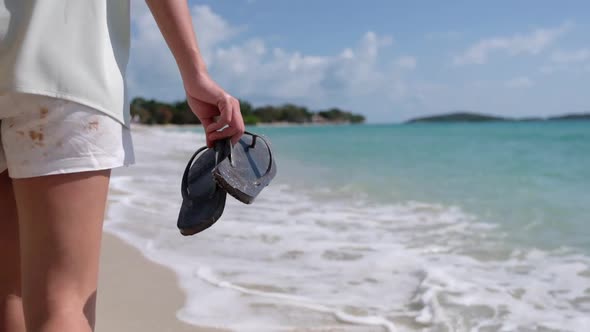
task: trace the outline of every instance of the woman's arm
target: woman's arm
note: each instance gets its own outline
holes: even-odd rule
[[[187,0],[145,0],[163,36],[177,63],[183,82],[187,97],[187,101],[193,111],[201,121],[207,134],[207,143],[210,147],[215,140],[231,136],[234,145],[245,131],[238,100],[227,93],[212,80],[208,73],[197,42],[188,5]],[[229,126],[221,131],[217,131],[227,125]]]

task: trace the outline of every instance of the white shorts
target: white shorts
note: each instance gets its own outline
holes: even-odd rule
[[[15,93],[0,95],[0,174],[7,169],[11,178],[26,178],[39,176],[108,169],[135,163],[130,130],[114,119],[90,107],[71,101],[33,94]]]

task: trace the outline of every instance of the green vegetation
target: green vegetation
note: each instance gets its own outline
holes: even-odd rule
[[[333,109],[318,112],[318,115],[329,121],[339,122],[344,120],[353,123],[361,123],[365,121],[364,116],[341,111],[342,110],[335,108],[331,108]]]
[[[200,122],[196,116],[192,113],[186,101],[170,104],[161,102],[154,100],[146,100],[142,98],[136,98],[131,101],[130,108],[132,118],[143,124],[200,124]]]
[[[549,120],[555,121],[564,120],[590,120],[590,113],[580,113],[576,114],[568,114],[560,116],[551,117],[546,120]]]
[[[467,112],[456,112],[458,113],[453,113],[433,116],[421,117],[409,120],[407,123],[413,123],[436,122],[479,122],[500,121],[504,121],[508,119],[499,117]]]
[[[547,118],[537,117],[515,118],[511,118],[488,115],[466,112],[455,112],[457,113],[452,113],[440,115],[430,116],[416,118],[406,121],[406,123],[432,123],[430,122],[438,123],[475,122],[489,122],[512,121],[518,121],[522,122],[525,121],[529,122],[534,121],[552,121],[571,120],[573,121],[590,120],[590,113],[568,114],[560,116],[556,116]]]
[[[361,123],[365,121],[364,116],[341,110],[337,108],[315,112],[310,111],[305,107],[292,104],[286,104],[278,106],[266,106],[254,108],[248,101],[240,100],[240,106],[243,118],[246,125],[253,125],[267,123],[291,123],[296,124],[319,123],[335,124],[336,123]],[[147,100],[143,98],[134,98],[130,105],[132,118],[137,121],[143,124],[200,124],[199,120],[191,111],[186,101],[174,103],[166,103],[154,100]]]

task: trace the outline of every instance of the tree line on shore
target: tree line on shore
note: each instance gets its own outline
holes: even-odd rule
[[[305,107],[287,103],[282,105],[276,106],[271,105],[259,107],[253,107],[248,101],[240,100],[240,106],[242,115],[246,125],[251,125],[271,123],[283,123],[304,124],[311,123],[322,124],[349,123],[354,124],[359,123],[363,123],[365,120],[364,116],[336,108],[318,111],[310,111]],[[149,100],[139,97],[132,100],[130,106],[131,115],[134,121],[144,124],[200,124],[200,122],[190,109],[186,100],[173,103],[168,103],[151,99]]]
[[[529,117],[517,118],[502,116],[484,114],[464,111],[428,116],[419,117],[408,120],[406,123],[451,123],[462,122],[466,123],[475,122],[528,122],[551,121],[586,121],[590,120],[590,112],[584,113],[572,113],[561,115],[545,117]]]

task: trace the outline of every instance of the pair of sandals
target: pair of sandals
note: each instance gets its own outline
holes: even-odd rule
[[[179,214],[177,225],[181,234],[187,236],[197,234],[212,226],[221,216],[225,207],[227,193],[245,204],[251,204],[262,190],[272,181],[276,174],[276,166],[268,139],[247,131],[233,147],[229,139],[222,140],[215,142],[214,148],[203,147],[196,151],[190,159],[187,165],[182,179],[181,190],[183,200]]]

